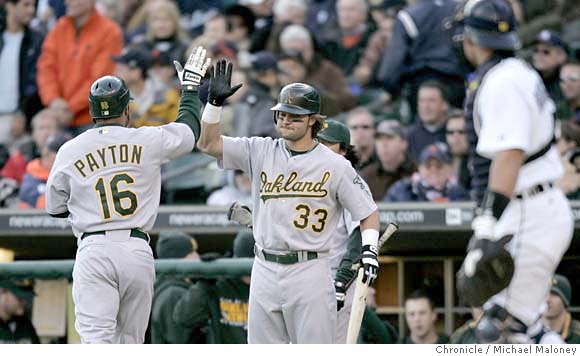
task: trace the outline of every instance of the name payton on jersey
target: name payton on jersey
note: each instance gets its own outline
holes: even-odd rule
[[[83,178],[87,177],[88,172],[92,173],[99,169],[108,167],[108,166],[122,163],[141,164],[142,146],[134,144],[121,144],[119,145],[111,145],[98,149],[93,152],[86,153],[84,157],[74,162],[74,166]]]
[[[291,172],[287,179],[284,174],[280,174],[272,181],[268,180],[267,172],[266,174],[263,170],[260,175],[261,181],[260,196],[263,201],[285,197],[302,197],[323,198],[328,195],[328,190],[323,187],[330,180],[331,174],[329,171],[325,171],[322,177],[318,182],[308,181],[302,181],[298,180],[298,172]]]

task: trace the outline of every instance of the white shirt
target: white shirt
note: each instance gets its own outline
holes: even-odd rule
[[[479,126],[477,152],[483,156],[493,160],[498,152],[513,149],[519,149],[525,152],[526,158],[537,152],[553,139],[554,131],[554,122],[553,113],[556,107],[550,98],[540,77],[531,67],[521,60],[514,58],[504,60],[491,69],[484,78],[476,98],[475,107],[475,120],[476,130]],[[553,146],[550,151],[541,157],[525,165],[520,169],[516,183],[515,192],[519,193],[526,189],[541,183],[557,180],[563,173],[563,168],[557,150]]]
[[[0,113],[8,113],[16,111],[18,107],[19,91],[19,60],[20,50],[24,33],[22,32],[15,33],[3,32],[3,41],[4,43],[0,55],[0,78],[3,78],[0,81]]]

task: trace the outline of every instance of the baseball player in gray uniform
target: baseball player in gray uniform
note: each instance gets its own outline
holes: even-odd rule
[[[529,65],[514,56],[514,52],[520,46],[516,28],[516,21],[510,4],[504,0],[469,0],[458,17],[458,23],[463,26],[462,48],[466,59],[476,67],[476,80],[469,84],[467,112],[473,112],[467,127],[473,127],[471,141],[478,155],[491,160],[487,189],[472,225],[475,234],[470,241],[466,258],[458,275],[458,293],[471,306],[484,306],[484,313],[476,328],[476,335],[481,343],[557,343],[563,341],[554,333],[544,328],[540,319],[543,306],[550,290],[552,276],[571,240],[573,231],[573,218],[569,203],[563,193],[554,183],[561,177],[563,170],[558,152],[553,146],[555,105],[549,97],[540,77]]]
[[[175,63],[182,85],[182,95],[177,120],[173,123],[158,127],[128,128],[130,94],[128,88],[120,78],[108,76],[96,80],[91,87],[89,96],[90,110],[95,126],[64,145],[58,152],[47,183],[46,210],[52,217],[67,218],[79,243],[73,273],[73,298],[75,305],[75,326],[83,343],[142,343],[149,319],[155,277],[154,262],[147,231],[152,228],[157,214],[160,196],[160,166],[167,161],[192,151],[200,132],[200,102],[197,90],[209,64],[205,59],[205,51],[200,46],[189,58],[184,68]]]
[[[379,234],[379,218],[376,205],[367,186],[348,161],[317,142],[316,135],[323,125],[324,117],[320,116],[320,97],[317,91],[309,85],[296,83],[285,86],[280,92],[278,104],[273,107],[275,123],[282,138],[233,138],[220,135],[219,122],[222,103],[240,86],[230,87],[232,65],[221,59],[210,73],[208,101],[202,116],[202,131],[198,145],[201,150],[217,158],[225,169],[239,169],[248,173],[252,181],[253,203],[253,222],[256,256],[253,267],[250,290],[248,332],[248,343],[335,343],[336,304],[335,291],[330,266],[329,252],[332,247],[332,238],[345,207],[355,220],[361,222],[362,238],[362,260],[365,283],[372,283],[376,277],[378,265],[377,254],[377,242]]]

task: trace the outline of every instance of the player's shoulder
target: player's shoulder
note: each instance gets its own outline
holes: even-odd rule
[[[520,59],[514,57],[510,57],[503,60],[491,69],[485,77],[484,81],[486,87],[492,90],[504,90],[512,86],[517,86],[535,80],[539,79],[537,72],[527,63]]]
[[[334,166],[345,167],[343,168],[351,167],[351,163],[343,156],[334,152],[329,148],[322,144],[318,144],[317,147],[310,153],[316,155],[318,160],[325,162],[330,165]]]

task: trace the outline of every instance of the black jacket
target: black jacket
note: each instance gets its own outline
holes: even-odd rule
[[[38,88],[36,80],[37,72],[37,62],[40,56],[44,39],[44,35],[37,31],[26,27],[24,34],[20,50],[19,59],[19,96],[18,109],[22,111],[29,120],[43,107],[38,94]],[[2,36],[0,36],[0,53],[2,52],[4,45]]]

